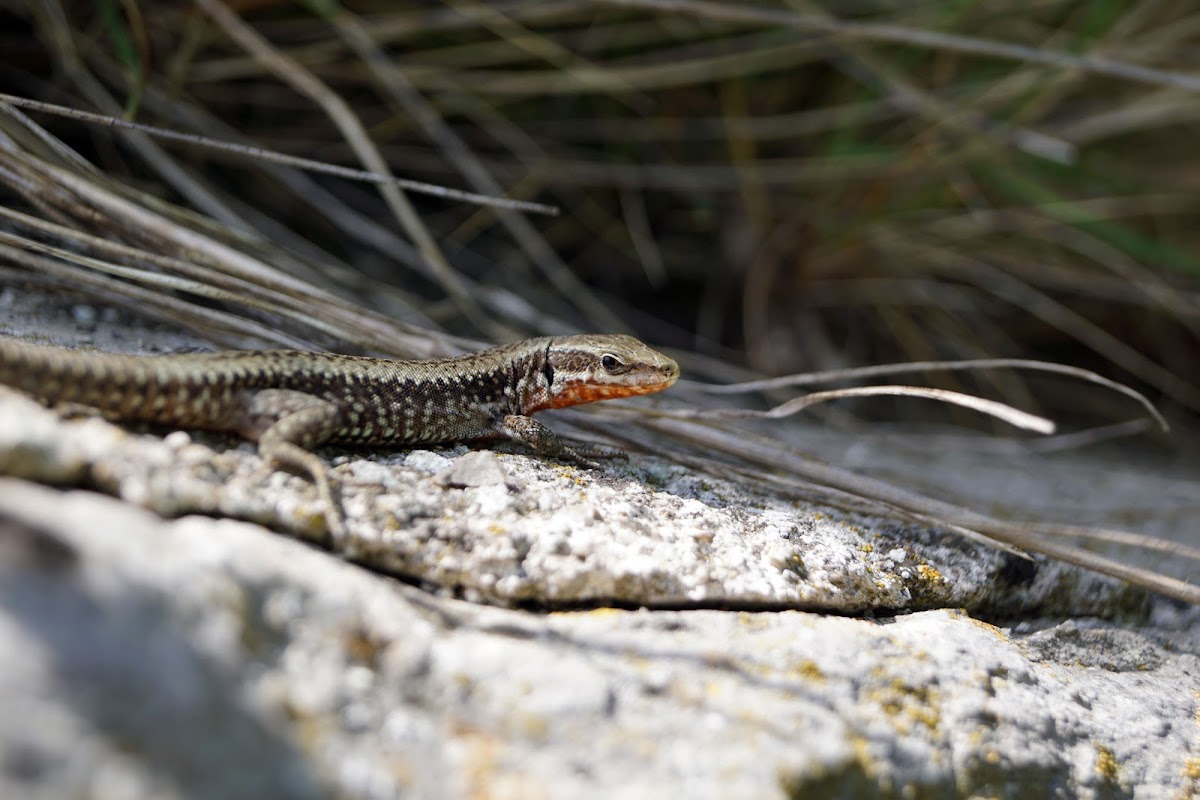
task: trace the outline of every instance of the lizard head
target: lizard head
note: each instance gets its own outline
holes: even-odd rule
[[[548,383],[548,401],[544,408],[557,408],[596,401],[658,392],[672,385],[680,375],[679,366],[674,360],[650,348],[635,338],[624,335],[578,335],[552,338],[547,346],[545,372]]]

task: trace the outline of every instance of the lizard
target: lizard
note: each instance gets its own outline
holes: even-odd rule
[[[253,442],[267,465],[306,473],[316,487],[330,535],[336,543],[346,532],[326,465],[312,450],[323,444],[406,446],[505,438],[522,442],[539,454],[598,466],[589,458],[613,454],[596,447],[571,447],[531,415],[538,411],[661,391],[679,378],[678,363],[630,336],[585,334],[530,339],[456,357],[431,360],[398,360],[291,350],[203,352],[144,356],[74,351],[0,338],[0,384],[15,388],[52,407],[89,410],[115,422],[132,422],[235,433]]]

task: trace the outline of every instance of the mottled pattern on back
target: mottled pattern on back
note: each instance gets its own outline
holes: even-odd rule
[[[338,407],[342,415],[331,441],[364,444],[414,444],[466,439],[488,434],[503,415],[526,413],[527,400],[546,393],[546,378],[541,366],[550,339],[533,339],[476,354],[431,361],[400,361],[297,351],[243,351],[152,356],[103,355],[39,347],[10,340],[0,340],[0,383],[24,390],[48,404],[74,403],[92,407],[108,418],[221,430],[239,429],[238,410],[247,391],[271,388],[294,390],[326,399]]]
[[[495,422],[509,414],[528,414],[529,398],[545,392],[545,378],[539,364],[544,361],[546,340],[528,340],[513,346],[450,359],[431,361],[389,361],[355,357],[308,354],[311,365],[278,376],[275,386],[318,395],[336,404],[342,411],[341,427],[331,440],[350,444],[425,443],[461,441],[495,432]]]

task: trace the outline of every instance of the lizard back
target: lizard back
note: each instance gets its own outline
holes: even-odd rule
[[[303,351],[240,351],[142,356],[71,351],[0,338],[0,383],[26,392],[47,405],[85,405],[114,421],[134,421],[217,430],[239,430],[238,409],[246,392],[268,389],[296,391],[332,402],[341,412],[340,426],[331,440],[349,443],[411,443],[449,441],[482,434],[497,415],[521,413],[532,376],[542,376],[533,362],[544,356],[544,340],[530,340],[484,352],[430,361],[401,361]]]

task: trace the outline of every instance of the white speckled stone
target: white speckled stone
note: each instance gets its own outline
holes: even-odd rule
[[[341,544],[345,556],[448,593],[500,605],[527,604],[564,608],[599,603],[633,606],[783,608],[853,612],[957,606],[1010,613],[1026,608],[1090,612],[1142,606],[1143,595],[1116,582],[1044,561],[1033,563],[952,536],[889,520],[823,508],[656,461],[614,462],[599,470],[567,466],[525,454],[466,451],[454,458],[418,450],[404,457],[376,460],[360,452],[339,458],[332,470],[350,534]],[[132,435],[97,418],[64,420],[17,394],[0,390],[0,472],[57,483],[87,482],[167,516],[198,512],[258,521],[305,538],[324,539],[323,513],[312,484],[303,476],[267,469],[249,443],[199,434],[195,437]]]
[[[198,517],[167,521],[109,498],[0,478],[0,706],[0,796],[38,799],[118,794],[122,797],[389,797],[712,798],[1037,796],[1173,798],[1195,794],[1200,612],[1162,604],[1141,624],[1039,618],[1000,628],[950,609],[872,620],[803,613],[703,610],[528,613],[440,598],[253,525]]]

